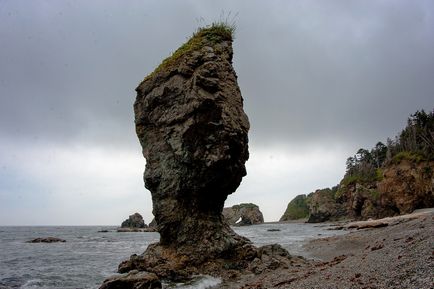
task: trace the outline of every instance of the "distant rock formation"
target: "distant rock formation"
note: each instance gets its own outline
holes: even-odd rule
[[[243,226],[248,225],[260,224],[264,222],[263,214],[262,213],[257,205],[249,203],[244,203],[230,207],[228,207],[223,209],[223,215],[226,221],[231,225]]]
[[[43,238],[36,238],[32,240],[27,241],[26,243],[54,243],[61,242],[65,242],[67,241],[59,238],[51,237],[45,237]]]
[[[146,228],[147,226],[144,221],[143,217],[138,213],[134,213],[134,214],[129,216],[129,218],[122,222],[121,227],[124,228]]]
[[[383,167],[382,172],[378,179],[374,179],[368,182],[364,181],[343,179],[338,186],[331,189],[318,190],[311,195],[309,202],[309,218],[308,222],[321,222],[338,220],[344,218],[356,220],[366,220],[372,218],[381,218],[411,213],[417,209],[430,207],[434,206],[434,161],[424,161],[416,162],[408,160],[402,160],[396,163],[391,163]]]
[[[284,221],[288,221],[302,219],[306,218],[309,216],[309,212],[308,201],[311,195],[307,196],[303,194],[302,195],[298,195],[292,200],[289,203],[286,210],[282,216],[279,221],[283,222]]]

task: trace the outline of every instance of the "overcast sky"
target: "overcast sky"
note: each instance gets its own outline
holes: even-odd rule
[[[250,159],[247,163],[248,174],[237,191],[227,199],[226,206],[248,201],[259,204],[266,221],[278,220],[293,196],[337,184],[345,173],[345,159],[361,147],[370,148],[377,142],[396,135],[405,126],[407,117],[419,109],[432,110],[434,106],[434,1],[309,1],[305,0],[293,1],[161,1],[36,1],[0,0],[0,225],[117,225],[131,213],[140,212],[148,223],[152,218],[151,193],[144,188],[142,176],[145,164],[134,129],[133,103],[135,99],[135,89],[139,82],[188,38],[197,27],[225,17],[236,14],[236,36],[234,44],[234,64],[250,121]]]

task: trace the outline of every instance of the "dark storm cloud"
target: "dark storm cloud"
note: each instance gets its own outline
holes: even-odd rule
[[[371,140],[383,139],[394,134],[403,126],[408,115],[420,108],[431,109],[434,89],[434,31],[433,6],[431,1],[269,1],[129,1],[128,5],[121,1],[2,1],[0,5],[0,88],[1,92],[0,125],[2,137],[13,139],[37,139],[49,142],[91,142],[97,144],[111,142],[121,145],[135,143],[132,108],[135,94],[134,89],[141,79],[182,43],[200,23],[195,19],[204,18],[206,23],[220,18],[221,11],[238,13],[234,63],[252,126],[251,141],[262,144],[278,142],[292,144],[340,141],[371,144]]]

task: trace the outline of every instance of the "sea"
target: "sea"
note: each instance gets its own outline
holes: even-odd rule
[[[107,277],[115,275],[119,263],[133,254],[139,254],[145,251],[148,245],[159,241],[159,234],[154,232],[116,232],[116,226],[35,226],[27,227],[23,226],[15,227],[0,227],[0,289],[22,288],[55,289],[97,289]],[[327,226],[301,223],[267,223],[258,225],[239,227],[233,228],[237,233],[250,239],[255,245],[260,246],[268,244],[279,243],[293,255],[309,257],[303,250],[303,244],[312,239],[341,234],[341,231],[327,230]],[[188,283],[178,283],[164,284],[164,288],[199,289],[212,288],[219,284],[221,280],[208,276],[198,276]],[[67,241],[63,243],[29,243],[25,242],[40,237],[56,237]]]

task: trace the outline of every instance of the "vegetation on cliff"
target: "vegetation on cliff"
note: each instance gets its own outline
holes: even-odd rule
[[[181,46],[170,56],[163,60],[161,64],[150,74],[146,76],[145,80],[151,78],[156,75],[160,72],[170,70],[170,68],[178,66],[178,62],[181,57],[185,55],[201,49],[205,45],[210,44],[214,44],[219,43],[223,41],[227,41],[232,42],[234,37],[235,29],[235,25],[224,22],[215,22],[210,25],[203,27],[198,28],[196,32],[190,37],[188,41]]]
[[[434,205],[433,188],[434,134],[434,112],[427,113],[423,109],[413,114],[408,118],[407,125],[394,140],[388,139],[386,145],[379,142],[370,151],[362,148],[353,156],[347,159],[347,166],[346,173],[336,193],[335,199],[344,206],[349,217],[365,219],[372,217],[381,217],[398,214],[408,213],[416,209]]]
[[[297,196],[292,200],[290,202],[287,207],[286,211],[280,219],[280,221],[287,221],[300,219],[307,218],[309,215],[309,209],[308,204],[310,197],[310,195],[307,196],[303,194]]]
[[[407,160],[418,163],[424,161],[434,160],[434,111],[427,113],[423,110],[416,112],[408,118],[407,126],[401,132],[394,140],[388,139],[386,145],[379,141],[370,151],[361,147],[354,156],[348,158],[346,164],[346,175],[340,184],[349,185],[352,183],[358,183],[367,184],[379,181],[383,178],[383,167],[399,163],[403,160]]]

